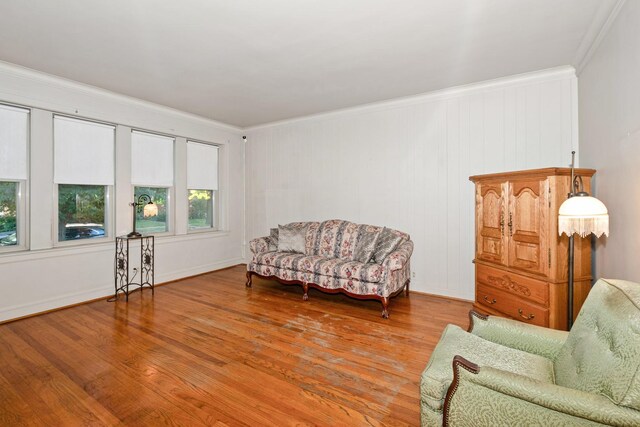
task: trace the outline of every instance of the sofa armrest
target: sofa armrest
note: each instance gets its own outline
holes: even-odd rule
[[[539,381],[520,375],[485,366],[479,367],[456,355],[453,362],[454,380],[446,396],[443,414],[445,425],[592,425],[596,423],[619,426],[640,425],[640,411],[617,405],[603,396]]]
[[[389,271],[393,271],[402,269],[406,264],[409,260],[412,254],[414,246],[412,240],[407,240],[400,244],[397,249],[389,254],[384,260],[382,265]]]
[[[489,341],[526,352],[542,356],[554,361],[568,336],[568,332],[555,330],[495,316],[485,316],[473,311],[469,312],[470,322],[469,332]]]
[[[269,237],[259,237],[251,240],[249,245],[250,249],[253,254],[256,254],[269,251],[269,245],[270,241]]]

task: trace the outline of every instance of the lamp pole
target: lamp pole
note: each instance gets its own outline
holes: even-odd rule
[[[568,266],[568,298],[567,329],[570,330],[573,323],[573,297],[574,291],[573,287],[574,281],[574,233],[571,233],[569,237],[568,248],[568,255],[569,259]],[[574,171],[575,151],[572,151],[571,173],[570,192],[567,197],[570,198],[575,195],[575,178]]]
[[[584,238],[593,234],[597,237],[609,234],[609,217],[607,208],[602,202],[585,192],[582,177],[575,174],[575,151],[572,151],[571,174],[570,190],[567,199],[561,205],[558,212],[558,235],[567,234],[569,241],[568,251],[567,304],[567,325],[570,330],[573,324],[574,300],[574,267],[575,233]]]
[[[132,206],[133,212],[133,231],[128,234],[127,237],[142,237],[141,233],[136,231],[136,210],[140,211],[142,206],[149,204],[153,204],[152,200],[150,196],[146,194],[141,194],[135,201],[130,203],[130,206]]]

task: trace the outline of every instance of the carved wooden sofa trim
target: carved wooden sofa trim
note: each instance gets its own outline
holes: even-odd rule
[[[263,276],[257,273],[248,270],[246,274],[247,278],[246,287],[251,288],[252,286],[252,276],[256,276],[268,280],[275,280],[286,285],[301,285],[303,289],[303,300],[308,301],[308,291],[310,287],[317,289],[325,293],[342,293],[350,297],[363,300],[368,300],[375,299],[380,301],[382,305],[382,312],[381,316],[385,319],[389,317],[388,308],[390,298],[394,297],[401,293],[404,290],[407,297],[409,296],[410,279],[407,279],[403,287],[387,297],[383,297],[375,295],[361,295],[349,292],[341,288],[335,289],[328,289],[313,283],[307,283],[297,280],[285,280],[273,275],[271,276]]]

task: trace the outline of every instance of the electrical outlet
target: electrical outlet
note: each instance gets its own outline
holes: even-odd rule
[[[415,278],[415,272],[412,272],[411,274],[412,278]]]

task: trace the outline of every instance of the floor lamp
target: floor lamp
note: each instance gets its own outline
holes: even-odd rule
[[[577,234],[581,239],[593,233],[597,238],[603,235],[608,236],[609,232],[609,216],[606,206],[599,200],[590,196],[584,190],[581,176],[575,176],[574,165],[575,151],[572,151],[571,176],[571,191],[568,195],[568,199],[563,202],[559,209],[559,235],[565,234],[569,236],[568,261],[568,329],[571,329],[573,322],[573,296],[574,274],[574,235]]]

